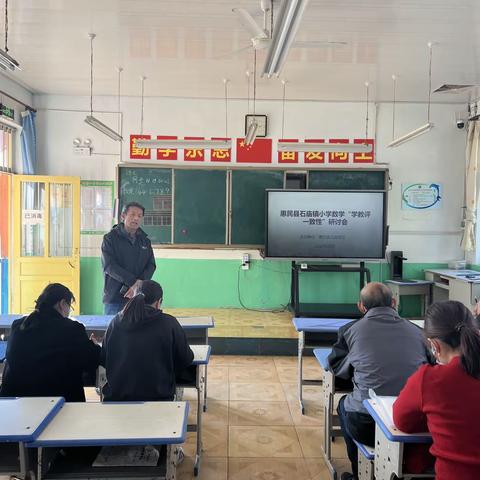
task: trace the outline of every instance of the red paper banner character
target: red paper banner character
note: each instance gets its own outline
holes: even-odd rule
[[[371,152],[363,153],[353,153],[353,163],[375,163],[375,148],[374,139],[354,139],[355,144],[365,144],[371,145]]]
[[[335,152],[330,152],[329,155],[329,163],[349,163],[349,153],[347,152],[337,151]],[[346,139],[330,139],[329,142],[331,144],[348,144],[350,140]]]
[[[313,152],[305,152],[304,157],[304,162],[307,163],[325,163],[325,152],[311,151]],[[305,139],[305,143],[325,143],[325,139]]]
[[[231,148],[227,149],[212,149],[211,152],[211,162],[231,162]],[[231,140],[230,138],[226,138],[212,137],[212,140]]]
[[[157,149],[157,160],[164,160],[168,161],[173,160],[177,160],[178,158],[178,151],[177,149],[167,148],[160,148],[162,149]],[[158,141],[159,140],[175,140],[179,137],[175,136],[157,136]]]
[[[151,156],[151,149],[147,148],[141,148],[136,146],[136,140],[141,139],[146,139],[150,140],[152,136],[148,135],[130,135],[130,159],[139,159],[150,160]]]
[[[205,159],[205,150],[203,149],[185,149],[184,152],[184,160],[187,161],[204,161]],[[204,140],[204,137],[185,137],[185,140]]]
[[[298,163],[298,152],[288,151],[279,151],[278,154],[278,163]],[[277,141],[281,142],[285,142],[298,143],[298,139],[280,139]]]
[[[236,158],[237,163],[272,163],[272,139],[268,138],[256,138],[252,145],[246,146],[244,138],[238,138],[236,146]]]

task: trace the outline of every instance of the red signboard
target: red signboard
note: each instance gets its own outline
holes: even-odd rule
[[[350,153],[346,152],[336,151],[338,152],[329,152],[329,163],[349,163],[349,154]],[[346,139],[330,139],[329,142],[331,144],[348,144],[350,140]]]
[[[205,150],[203,149],[185,149],[184,152],[184,160],[187,161],[204,161],[205,159]],[[187,140],[204,140],[204,137],[184,137],[186,141]]]
[[[307,163],[325,163],[325,152],[317,152],[311,151],[313,152],[305,152],[304,157],[304,162]],[[325,143],[325,139],[305,139],[305,143]]]
[[[232,155],[231,154],[231,148],[229,149],[212,149],[211,152],[211,162],[231,162]],[[228,138],[212,137],[212,140],[230,140],[232,139]]]
[[[365,153],[353,153],[353,163],[375,163],[375,150],[374,139],[354,139],[354,144],[367,144],[372,146],[371,152]]]
[[[281,164],[288,163],[290,164],[294,163],[298,163],[298,152],[283,151],[279,151],[278,154],[278,163],[283,163]],[[298,139],[279,139],[278,142],[287,142],[298,143]]]
[[[151,149],[145,148],[140,148],[136,146],[136,139],[146,139],[150,140],[152,136],[148,135],[130,135],[130,159],[137,159],[150,160],[151,156]]]
[[[268,138],[257,138],[251,146],[246,146],[244,138],[237,138],[237,155],[236,159],[237,163],[261,163],[263,164],[272,162],[272,140]]]
[[[163,148],[161,149],[157,149],[157,160],[164,160],[168,161],[173,160],[177,160],[178,158],[178,150],[176,149],[167,148]],[[175,140],[179,137],[175,136],[157,136],[158,141],[159,140]]]

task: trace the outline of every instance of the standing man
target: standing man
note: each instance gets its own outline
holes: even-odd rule
[[[115,315],[122,309],[129,299],[133,297],[143,280],[150,280],[156,268],[155,260],[150,240],[147,235],[140,227],[144,214],[145,208],[137,202],[130,202],[123,207],[121,217],[122,222],[112,227],[111,231],[104,236],[102,247],[102,265],[104,276],[104,291],[103,295],[104,313],[108,315]]]

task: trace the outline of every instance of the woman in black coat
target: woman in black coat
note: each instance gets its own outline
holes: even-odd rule
[[[107,382],[103,388],[104,401],[169,401],[174,399],[177,378],[188,378],[193,372],[185,371],[192,363],[194,356],[188,344],[185,332],[175,317],[164,313],[160,308],[163,297],[162,287],[156,281],[146,280],[141,283],[140,291],[127,304],[121,312],[114,317],[110,323],[103,341],[102,352],[102,363],[106,369]]]
[[[0,397],[63,396],[67,402],[76,402],[85,401],[82,373],[94,371],[99,363],[101,348],[96,342],[93,336],[89,340],[84,325],[68,318],[74,297],[69,288],[57,283],[47,285],[36,301],[36,308],[30,315],[14,321],[8,340],[5,365],[0,393]]]

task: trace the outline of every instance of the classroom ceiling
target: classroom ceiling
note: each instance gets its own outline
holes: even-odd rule
[[[139,95],[141,91],[141,76],[146,75],[145,92],[147,96],[223,97],[223,78],[229,78],[229,96],[245,97],[247,93],[246,70],[252,68],[253,50],[229,55],[234,51],[249,45],[249,37],[231,8],[246,8],[261,25],[263,20],[259,0],[17,0],[9,2],[9,53],[21,63],[22,71],[11,75],[35,92],[86,96],[89,92],[89,32],[96,33],[94,94],[117,94],[117,66],[123,66],[122,94]],[[365,97],[365,80],[371,83],[370,98],[379,102],[392,99],[392,73],[397,76],[397,99],[401,101],[426,101],[428,91],[428,41],[433,42],[433,89],[445,83],[480,84],[480,1],[474,0],[310,0],[297,35],[297,40],[346,42],[345,46],[291,49],[282,77],[287,79],[287,99],[306,99],[332,101],[362,101]],[[282,85],[278,79],[259,79],[256,98],[282,98]],[[432,102],[465,102],[478,93],[473,90],[462,94],[433,94]],[[261,71],[265,54],[265,50],[258,52],[258,66]],[[276,0],[274,10],[280,6]]]

